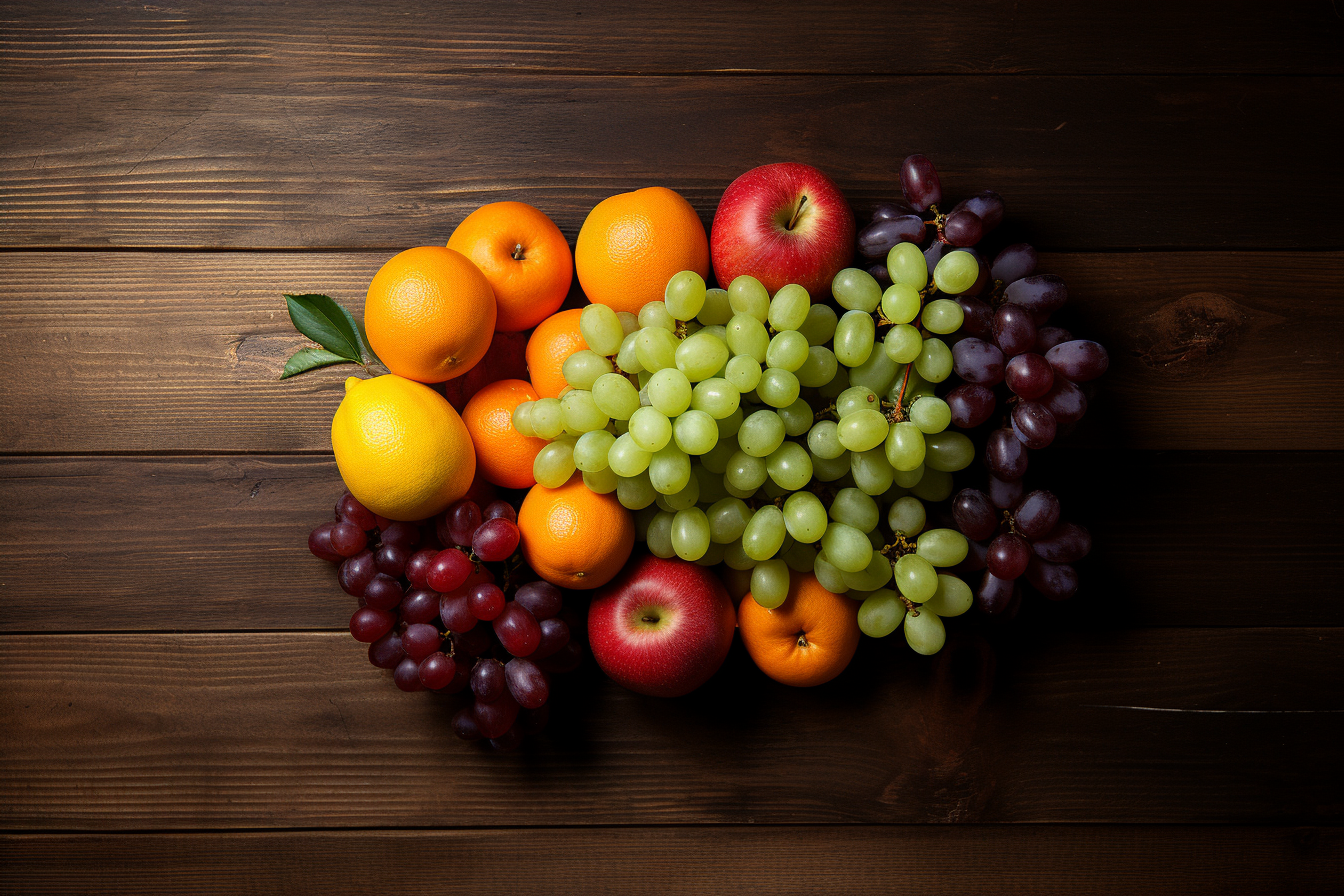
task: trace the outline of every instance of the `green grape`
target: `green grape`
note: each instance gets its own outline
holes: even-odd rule
[[[778,409],[776,412],[784,423],[786,435],[792,437],[800,436],[808,432],[813,425],[814,415],[811,407],[806,400],[799,398],[787,407]]]
[[[946,499],[952,494],[953,484],[951,473],[937,470],[926,469],[925,474],[916,485],[911,487],[913,494],[926,501],[937,503]]]
[[[865,569],[871,560],[873,548],[866,534],[853,527],[837,522],[831,522],[821,540],[821,546],[830,562],[843,572],[855,572]]]
[[[636,332],[640,328],[637,315],[630,312],[621,311],[616,313],[622,328],[624,342],[624,337]]]
[[[837,327],[838,318],[836,312],[826,304],[814,304],[809,307],[805,321],[798,329],[807,339],[811,346],[821,346],[831,341]]]
[[[965,560],[968,553],[968,542],[964,535],[956,530],[948,528],[926,530],[917,537],[917,555],[923,557],[932,565],[938,567],[948,567],[955,566]]]
[[[850,385],[863,385],[873,390],[880,395],[886,392],[901,370],[901,366],[887,355],[885,351],[873,351],[866,360],[849,371]]]
[[[809,544],[815,543],[824,535],[827,524],[827,513],[821,501],[814,493],[803,491],[798,491],[788,497],[783,504],[782,512],[788,534],[798,542]]]
[[[935,391],[934,385],[921,377],[914,365],[899,367],[900,374],[894,381],[887,394],[888,399],[894,404],[899,403],[906,407],[919,397],[924,396],[933,396]]]
[[[766,497],[773,501],[774,499],[784,497],[788,492],[772,480],[768,479],[761,488],[761,493]]]
[[[625,335],[616,357],[616,366],[622,371],[629,374],[638,374],[644,369],[639,361],[636,346],[638,339],[639,331]]]
[[[921,315],[921,321],[925,329],[937,334],[944,335],[954,333],[961,327],[964,320],[964,312],[957,302],[946,299],[936,299],[925,306]]]
[[[704,468],[713,473],[721,475],[726,471],[730,459],[739,449],[736,439],[721,434],[719,442],[708,452],[701,457],[701,463]]]
[[[830,507],[829,515],[832,520],[845,524],[865,533],[873,531],[878,524],[880,513],[877,503],[873,497],[856,488],[844,488],[837,493]]]
[[[679,344],[677,338],[670,330],[654,326],[646,326],[636,334],[635,350],[640,366],[649,373],[675,366],[675,353]]]
[[[659,557],[669,559],[677,554],[672,542],[672,529],[674,514],[664,511],[659,511],[650,522],[646,536],[646,542],[650,552]]]
[[[728,287],[729,303],[736,314],[746,314],[763,323],[767,318],[770,304],[770,294],[757,278],[746,274],[735,277]]]
[[[797,284],[788,284],[780,289],[771,301],[767,318],[770,325],[778,332],[799,330],[805,324],[811,305],[810,296],[805,288]]]
[[[808,350],[808,357],[796,372],[801,385],[810,388],[816,388],[826,385],[835,377],[838,366],[838,362],[833,352],[825,346],[811,346]]]
[[[945,629],[941,619],[937,614],[926,609],[922,609],[907,614],[904,626],[907,643],[916,652],[923,655],[932,655],[938,652],[944,645],[946,637]]]
[[[655,301],[644,304],[638,314],[638,321],[641,327],[663,329],[670,332],[675,330],[676,322],[664,303],[660,301]]]
[[[672,436],[672,424],[666,415],[651,407],[642,407],[631,416],[629,434],[639,448],[649,452],[656,452],[668,444]]]
[[[802,334],[794,330],[786,330],[778,333],[771,339],[767,348],[766,363],[769,367],[795,372],[808,360],[810,348],[806,339]]]
[[[838,434],[841,445],[850,451],[861,452],[869,450],[882,444],[886,438],[889,427],[887,419],[880,411],[868,408],[849,413],[839,421]]]
[[[874,496],[883,494],[890,488],[894,478],[894,471],[881,447],[862,452],[849,452],[850,468],[856,486],[865,493]]]
[[[740,538],[752,514],[751,510],[743,500],[730,496],[717,501],[708,508],[707,517],[710,528],[712,541],[723,544],[730,543]]]
[[[668,417],[674,417],[684,412],[689,407],[692,396],[692,386],[684,373],[676,368],[664,368],[653,374],[650,378],[647,392],[651,407]]]
[[[895,324],[909,324],[919,316],[921,307],[921,299],[918,290],[904,283],[894,283],[883,292],[881,303],[882,315]]]
[[[890,328],[886,335],[883,348],[886,355],[894,361],[900,364],[909,364],[921,355],[923,344],[923,338],[918,329],[908,324],[899,324]]]
[[[965,469],[974,459],[974,445],[966,435],[957,431],[945,431],[924,436],[927,448],[925,465],[930,469],[948,473]],[[931,399],[920,399],[924,401]]]
[[[931,396],[921,396],[911,404],[909,414],[910,419],[926,436],[944,431],[951,421],[951,412],[949,407],[943,399]],[[934,449],[926,437],[927,451],[932,452]]]
[[[837,458],[825,458],[813,455],[814,478],[824,482],[833,482],[847,476],[851,471],[851,460],[849,452],[843,451]]]
[[[728,323],[733,314],[727,291],[720,288],[707,289],[704,303],[697,317],[700,322],[706,326],[724,325]]]
[[[659,512],[659,507],[655,506],[650,506],[637,511],[633,515],[636,540],[642,542],[647,541],[647,535],[650,525]]]
[[[888,511],[888,526],[896,533],[904,535],[907,539],[915,537],[922,531],[926,521],[926,512],[922,503],[914,497],[906,496],[900,498],[893,502]]]
[[[848,587],[844,580],[842,572],[830,562],[823,551],[815,558],[813,573],[824,589],[836,594],[844,594],[848,592]]]
[[[837,416],[842,420],[847,416],[862,410],[877,410],[880,406],[877,393],[865,386],[855,385],[846,389],[836,398],[835,405]]]
[[[683,372],[690,381],[697,382],[711,377],[729,361],[729,349],[723,342],[712,335],[701,332],[686,338],[675,351],[676,367]]]
[[[832,293],[838,303],[842,308],[870,313],[877,308],[882,297],[882,290],[879,284],[868,272],[858,268],[846,268],[837,273],[831,284]]]
[[[708,567],[717,565],[723,562],[725,554],[725,549],[724,545],[711,542],[706,550],[705,554],[699,559],[695,561],[698,565]]]
[[[536,437],[550,440],[560,435],[564,428],[564,419],[561,401],[555,398],[543,398],[534,402],[530,415],[530,421]]]
[[[691,477],[691,467],[689,457],[673,444],[669,444],[652,454],[649,466],[650,480],[656,490],[662,494],[672,494],[686,487]]]
[[[922,463],[911,471],[895,471],[894,478],[895,486],[906,489],[913,488],[923,477],[925,470],[925,465]]]
[[[716,377],[701,381],[694,386],[691,403],[691,408],[704,411],[717,420],[722,420],[732,415],[740,404],[741,394],[728,380]]]
[[[935,593],[937,586],[937,574],[933,566],[926,560],[915,554],[906,554],[896,561],[894,569],[894,580],[899,591],[910,600],[919,603],[929,600]]]
[[[670,277],[665,289],[665,306],[674,319],[682,321],[689,321],[697,317],[705,302],[707,292],[704,280],[697,272],[684,270]]]
[[[954,576],[939,573],[938,578],[938,586],[933,598],[925,603],[924,607],[940,617],[952,617],[961,615],[969,610],[973,602],[972,590],[963,580]]]
[[[741,571],[753,569],[757,561],[746,555],[740,539],[724,545],[723,563],[731,569]]]
[[[693,476],[699,484],[699,503],[706,504],[711,504],[729,495],[724,486],[722,474],[713,474],[700,465],[693,465]]]
[[[618,502],[628,509],[636,510],[644,508],[654,503],[658,494],[651,484],[646,469],[631,477],[618,476],[617,489]]]
[[[698,477],[692,475],[689,479],[686,486],[679,491],[672,494],[664,495],[660,494],[657,499],[658,505],[664,509],[675,512],[689,508],[697,504],[700,496],[700,485]]]
[[[744,419],[743,409],[739,406],[728,416],[719,420],[718,425],[720,437],[722,439],[736,436]]]
[[[756,490],[768,479],[768,468],[764,459],[739,450],[730,457],[724,476],[727,484],[739,490]]]
[[[979,265],[972,253],[962,250],[957,250],[944,255],[936,264],[933,274],[934,283],[940,291],[952,295],[961,294],[974,285],[979,275]]]
[[[839,362],[849,367],[855,367],[867,360],[872,351],[875,337],[875,325],[871,315],[862,311],[848,311],[840,318],[834,337],[833,350]]]
[[[617,489],[619,478],[609,468],[594,472],[582,472],[581,476],[587,488],[597,494],[609,494]]]
[[[683,322],[684,332],[684,336],[690,336],[705,329],[703,325],[696,320],[691,320]]]
[[[781,408],[789,406],[799,398],[800,385],[796,376],[787,370],[771,367],[765,370],[755,391],[764,402],[774,408]]]
[[[900,626],[906,614],[906,608],[892,589],[884,588],[871,593],[863,602],[858,611],[858,622],[860,630],[869,637],[880,638],[889,636]]]
[[[573,450],[573,456],[577,468],[585,473],[606,470],[609,466],[608,455],[616,437],[607,430],[600,429],[585,433],[576,443]]]
[[[600,410],[590,392],[576,389],[565,393],[561,398],[562,414],[566,428],[576,431],[581,434],[605,428],[609,422],[609,417]]]
[[[802,573],[809,573],[813,571],[817,555],[817,551],[811,545],[800,542],[796,542],[782,551],[781,557],[792,570]]]
[[[535,402],[530,400],[522,402],[516,406],[512,414],[511,421],[514,429],[521,435],[528,437],[534,437],[535,433],[532,427],[531,418],[531,411]]]
[[[771,479],[781,487],[789,491],[796,491],[805,487],[812,480],[813,468],[811,460],[805,448],[795,442],[786,441],[766,459],[767,470]]]
[[[953,366],[953,359],[951,351],[942,340],[935,338],[924,339],[923,347],[920,355],[913,363],[916,371],[926,380],[931,383],[943,382],[951,373]]]
[[[727,323],[727,345],[734,354],[748,356],[759,363],[764,362],[770,341],[770,337],[761,321],[750,315],[738,313]]]
[[[759,382],[762,374],[761,365],[750,356],[746,355],[736,355],[728,361],[725,372],[725,378],[740,392],[745,393],[754,390]]]
[[[710,325],[698,330],[708,336],[712,336],[727,344],[727,330],[725,325]]]
[[[724,490],[729,496],[736,497],[740,499],[750,499],[755,497],[757,493],[757,489],[740,489],[728,482],[725,475],[723,486]]]
[[[677,447],[689,455],[702,455],[714,448],[719,442],[719,432],[717,424],[707,412],[696,410],[689,410],[676,418],[673,424],[673,434]]]
[[[903,242],[897,244],[888,254],[886,263],[889,275],[894,284],[903,284],[917,291],[924,289],[928,282],[927,262],[920,248],[913,243]]]
[[[613,419],[626,420],[641,406],[638,391],[626,377],[619,374],[611,373],[598,378],[592,388],[592,395],[599,409]]]
[[[563,362],[562,373],[566,382],[575,389],[589,390],[600,376],[615,371],[612,363],[606,358],[592,350],[582,350],[572,354]],[[606,306],[589,306],[593,307],[608,307]]]
[[[635,383],[641,391],[645,390],[652,375],[653,371],[642,371],[637,374]],[[646,393],[641,398],[641,404],[646,397]]]
[[[912,470],[924,462],[925,454],[925,437],[915,424],[903,420],[891,426],[885,445],[886,458],[894,470]]]
[[[576,469],[573,457],[574,441],[568,438],[559,438],[545,446],[535,457],[533,474],[537,483],[548,488],[557,488],[567,482]]]
[[[856,572],[850,572],[842,571],[842,577],[851,592],[851,597],[858,597],[854,592],[870,592],[881,588],[891,581],[893,574],[893,567],[891,561],[875,550],[868,564],[863,570]]]
[[[757,510],[750,519],[742,535],[742,545],[745,555],[758,562],[772,558],[781,548],[787,533],[781,509],[769,503]]]
[[[751,573],[751,596],[758,604],[767,609],[774,609],[783,604],[789,595],[790,585],[790,570],[783,559],[769,559],[757,564]]]
[[[778,414],[771,410],[760,410],[753,413],[744,420],[737,435],[739,445],[744,452],[754,457],[763,458],[774,452],[783,443],[785,436],[784,424]]]
[[[710,528],[704,511],[695,506],[678,511],[674,517],[671,529],[671,539],[674,550],[681,559],[691,561],[697,560],[704,555],[710,545]]]
[[[615,310],[605,304],[590,304],[582,311],[580,319],[580,331],[590,350],[599,356],[612,356],[618,351],[625,336],[625,331]]]
[[[609,451],[608,458],[610,469],[619,476],[627,478],[637,476],[648,469],[652,456],[651,452],[639,447],[630,434],[626,433],[617,437]]]
[[[842,456],[846,450],[839,440],[838,433],[838,424],[831,420],[822,420],[815,423],[808,433],[808,448],[815,458],[827,460],[833,460]]]
[[[837,369],[831,379],[817,388],[820,397],[827,399],[834,399],[850,386],[849,375],[849,369],[837,363]]]

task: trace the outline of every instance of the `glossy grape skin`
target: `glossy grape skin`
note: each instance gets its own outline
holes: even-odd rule
[[[900,242],[920,243],[924,240],[926,227],[924,220],[917,214],[910,214],[875,220],[858,233],[857,242],[859,254],[868,259],[884,259],[892,248]]]
[[[918,215],[920,210],[902,200],[889,200],[878,203],[871,216],[871,221],[885,220],[907,215]]]
[[[846,312],[840,319],[834,335],[833,351],[840,363],[850,367],[856,367],[866,361],[873,350],[875,335],[875,324],[871,315],[865,311],[852,310]]]
[[[1057,525],[1060,513],[1060,503],[1053,493],[1043,490],[1036,490],[1026,494],[1013,511],[1014,522],[1021,535],[1030,541],[1035,541],[1046,537]]]
[[[970,197],[961,201],[953,208],[953,212],[964,209],[975,213],[983,222],[984,233],[987,234],[994,229],[1002,222],[1005,210],[1004,201],[999,194],[991,190],[983,190]]]
[[[1003,614],[1008,609],[1014,598],[1017,591],[1016,580],[998,578],[991,572],[986,570],[975,593],[975,602],[982,612],[992,616]]]
[[[538,623],[541,633],[541,637],[537,649],[529,656],[534,662],[542,660],[555,654],[569,643],[571,634],[568,624],[565,620],[558,618],[550,618],[542,620]]]
[[[925,559],[915,554],[906,554],[898,559],[894,565],[894,582],[900,593],[912,601],[919,603],[929,600],[937,591],[937,574],[934,566]]]
[[[515,601],[510,601],[501,615],[493,621],[494,632],[506,650],[518,657],[526,657],[534,651],[540,642],[540,630],[537,621],[530,611]]]
[[[968,247],[973,246],[980,241],[986,229],[981,217],[970,210],[958,208],[948,215],[944,223],[943,237],[951,246],[962,247]]]
[[[983,301],[971,295],[964,294],[954,297],[963,312],[962,332],[982,340],[988,340],[992,338],[992,327],[993,309]]]
[[[974,459],[975,453],[974,447],[969,438],[960,432],[952,431],[946,431],[925,435],[925,457],[924,462],[929,471],[954,472],[964,469],[970,465]]]
[[[1038,264],[1038,254],[1033,247],[1025,242],[1006,246],[996,257],[991,267],[991,275],[994,280],[1009,284],[1033,274]]]
[[[932,264],[927,261],[924,253],[914,243],[899,243],[888,254],[886,262],[888,273],[893,285],[902,285],[917,292],[925,288],[932,270]]]
[[[1050,412],[1058,424],[1074,423],[1083,417],[1087,408],[1087,400],[1082,390],[1063,377],[1056,377],[1052,388],[1040,399],[1040,403]]]
[[[332,522],[323,524],[313,529],[308,538],[308,546],[311,553],[321,559],[331,563],[339,564],[347,558],[333,547],[331,539],[336,523]]]
[[[872,545],[865,533],[843,523],[831,522],[821,540],[821,546],[831,564],[843,572],[858,572],[865,569],[871,561],[873,550]]]
[[[371,664],[378,668],[389,669],[394,669],[406,655],[401,645],[401,638],[394,630],[389,632],[369,645],[368,657]]]
[[[1043,449],[1053,442],[1056,432],[1056,422],[1044,406],[1035,402],[1023,401],[1017,404],[1011,415],[1012,430],[1018,439],[1027,447],[1033,449]]]
[[[355,640],[365,643],[371,643],[380,639],[391,630],[396,621],[396,617],[389,611],[366,606],[356,610],[350,621],[350,631]]]
[[[1074,340],[1053,347],[1046,353],[1045,358],[1057,374],[1075,383],[1091,380],[1104,374],[1108,367],[1109,359],[1105,348],[1092,340]]]
[[[537,709],[547,702],[549,695],[549,682],[546,675],[531,660],[515,657],[505,665],[503,674],[509,692],[519,706],[525,709]]]
[[[363,599],[368,606],[384,610],[390,610],[396,608],[403,599],[403,588],[398,580],[384,573],[376,573],[364,588]]]
[[[933,279],[938,289],[950,295],[956,295],[969,291],[979,278],[980,268],[975,255],[966,249],[958,249],[946,253],[938,260],[932,273]]]
[[[1008,285],[1004,292],[1005,301],[1025,308],[1034,314],[1050,314],[1062,307],[1067,301],[1067,289],[1062,279],[1054,275],[1045,274],[1024,277]]]
[[[1023,399],[1034,400],[1046,394],[1054,384],[1054,372],[1044,357],[1033,352],[1025,352],[1015,356],[1008,361],[1004,371],[1004,380],[1009,389]]]
[[[944,618],[962,615],[970,609],[974,602],[974,597],[971,589],[967,583],[959,577],[940,573],[938,577],[938,586],[933,598],[925,603],[924,608]]]
[[[1000,510],[1010,509],[1016,506],[1022,499],[1024,492],[1023,484],[1020,478],[1008,480],[991,474],[988,479],[986,493],[993,505]]]
[[[1053,564],[1033,556],[1029,562],[1024,575],[1030,585],[1050,600],[1063,600],[1073,596],[1077,591],[1079,583],[1077,574],[1073,567],[1065,564]]]
[[[941,182],[935,167],[923,154],[912,154],[904,159],[901,166],[900,177],[902,192],[907,202],[919,213],[942,201]]]
[[[887,519],[888,525],[894,533],[899,533],[908,539],[916,537],[923,529],[927,520],[926,512],[922,503],[916,498],[909,496],[903,496],[892,503],[888,511]]]
[[[798,329],[807,339],[810,346],[819,346],[831,341],[838,322],[838,317],[835,311],[829,305],[821,304],[812,304],[809,308],[804,322]]]
[[[424,688],[419,675],[419,663],[415,660],[408,656],[403,658],[394,669],[394,682],[399,689],[408,692],[413,692]]]
[[[397,609],[402,621],[409,624],[414,623],[426,623],[431,622],[439,616],[441,596],[438,592],[427,589],[414,589],[407,593]]]
[[[1045,538],[1035,540],[1032,545],[1033,552],[1042,559],[1054,563],[1073,563],[1083,558],[1091,551],[1091,536],[1087,529],[1072,523],[1059,523]]]
[[[1031,313],[1019,306],[1006,304],[999,307],[995,312],[992,325],[994,341],[1008,358],[1032,349],[1036,340],[1037,329]]]
[[[1006,368],[1004,354],[996,345],[974,337],[969,337],[958,341],[952,348],[953,368],[958,377],[969,383],[974,383],[992,386],[1004,380]]]
[[[985,461],[991,472],[1003,479],[1011,480],[1023,478],[1028,465],[1028,454],[1022,443],[1010,429],[998,429],[991,433],[985,447]]]
[[[376,516],[370,511],[351,494],[346,491],[338,501],[335,507],[335,519],[350,522],[367,532],[377,526]]]
[[[496,518],[485,522],[477,530],[472,541],[473,552],[481,559],[490,562],[502,561],[512,555],[520,540],[520,532],[516,524],[506,519]]]
[[[781,509],[771,504],[767,504],[756,511],[742,534],[742,550],[750,559],[758,562],[770,559],[778,552],[787,534],[786,526]]]
[[[961,563],[967,555],[969,549],[966,537],[955,529],[941,528],[933,528],[920,533],[917,539],[917,554],[936,567],[952,567]]]
[[[877,638],[885,637],[891,634],[900,626],[906,615],[906,607],[899,599],[894,590],[883,588],[869,595],[863,602],[858,611],[858,620],[861,631],[867,636]]]
[[[1057,345],[1074,340],[1069,331],[1061,327],[1051,326],[1039,326],[1037,333],[1037,340],[1033,350],[1038,354],[1044,355],[1050,349]]]
[[[952,513],[957,526],[967,538],[976,541],[982,541],[991,537],[998,530],[999,518],[994,507],[987,496],[979,490],[968,488],[958,493],[953,500]]]
[[[986,556],[987,568],[992,574],[1001,579],[1015,579],[1023,574],[1032,555],[1031,545],[1022,536],[1012,533],[999,534],[991,543]]]
[[[976,427],[988,420],[997,406],[997,400],[992,390],[982,385],[963,382],[944,397],[951,413],[951,422],[958,427],[965,429]]]
[[[431,690],[441,690],[449,686],[456,676],[457,669],[455,661],[441,652],[436,651],[420,661],[417,671],[421,682],[424,687]]]
[[[338,582],[340,586],[346,593],[356,597],[362,597],[367,586],[378,572],[372,551],[366,550],[343,561],[338,570]]]
[[[904,629],[907,642],[914,651],[922,655],[934,655],[944,646],[946,637],[945,628],[940,617],[929,609],[921,609],[907,614],[904,623]]]

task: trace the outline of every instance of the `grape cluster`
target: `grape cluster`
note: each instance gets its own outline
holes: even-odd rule
[[[452,718],[455,731],[466,740],[488,739],[493,748],[507,751],[544,726],[548,715],[549,674],[573,670],[582,659],[582,647],[573,633],[582,631],[581,622],[565,609],[561,590],[544,581],[518,582],[529,577],[518,553],[520,535],[513,506],[499,499],[482,508],[469,498],[457,502],[436,518],[415,523],[389,521],[374,515],[347,492],[337,503],[335,521],[316,527],[308,538],[312,554],[338,565],[338,583],[361,604],[349,621],[353,638],[369,645],[368,658],[375,667],[392,670],[395,683],[402,691],[431,690],[454,694],[470,687],[475,700]]]

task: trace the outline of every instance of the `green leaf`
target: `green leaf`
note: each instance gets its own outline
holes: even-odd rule
[[[356,321],[357,326],[362,342],[362,347],[367,354],[373,361],[386,366],[381,360],[370,345],[364,325],[362,321]]]
[[[295,295],[285,295],[291,320],[298,331],[330,352],[346,360],[361,364],[360,339],[353,319],[345,309],[328,296],[315,294]]]
[[[320,348],[302,348],[287,361],[279,379],[284,379],[303,372],[339,363],[348,363],[350,359]]]

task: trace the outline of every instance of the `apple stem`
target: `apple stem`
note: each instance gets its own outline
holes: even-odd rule
[[[521,243],[516,243],[511,255],[514,261],[519,261],[524,260],[524,250]]]
[[[787,230],[792,231],[795,226],[808,199],[807,195],[803,195],[797,205],[793,212],[790,220],[786,228]]]

